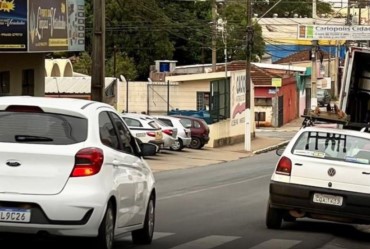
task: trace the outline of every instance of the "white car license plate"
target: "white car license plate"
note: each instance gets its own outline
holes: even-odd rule
[[[31,210],[29,209],[16,209],[0,208],[0,221],[13,222],[30,222],[31,214]]]
[[[343,197],[341,196],[337,196],[325,194],[315,193],[313,196],[313,202],[318,203],[331,205],[342,206],[343,202]]]

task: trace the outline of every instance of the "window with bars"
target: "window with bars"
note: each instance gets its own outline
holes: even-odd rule
[[[27,69],[22,71],[22,95],[25,95],[34,96],[34,70],[32,69]]]
[[[213,123],[223,119],[230,118],[230,81],[227,79],[221,79],[223,80],[212,81],[211,84],[211,92],[210,111]]]
[[[0,72],[0,96],[7,95],[9,95],[10,91],[10,71],[2,71],[4,72]]]
[[[210,98],[209,100],[210,93],[208,92],[197,92],[197,111],[204,110],[209,110],[209,104]]]

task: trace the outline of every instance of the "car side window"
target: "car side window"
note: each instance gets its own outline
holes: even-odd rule
[[[197,128],[201,128],[201,124],[197,121],[194,121],[194,127]]]
[[[123,122],[116,114],[112,113],[111,114],[112,118],[114,123],[115,123],[122,145],[122,150],[127,153],[134,154],[134,151],[131,144],[131,140],[132,138],[129,130]]]
[[[101,112],[99,115],[99,129],[101,142],[105,145],[111,148],[118,150],[120,149],[118,137],[117,136],[114,127],[110,118],[107,112]]]
[[[174,126],[171,121],[171,120],[160,118],[158,119],[167,125],[173,127]]]
[[[180,121],[183,126],[186,127],[192,127],[192,123],[191,120],[185,119],[181,119]]]
[[[143,125],[139,122],[141,121],[136,120],[131,118],[123,117],[124,122],[125,121],[128,126],[133,127],[143,127]]]

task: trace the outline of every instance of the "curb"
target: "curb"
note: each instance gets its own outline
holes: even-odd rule
[[[286,141],[280,143],[276,145],[270,146],[266,148],[254,151],[253,150],[253,154],[259,154],[271,151],[276,149],[280,147],[282,147],[288,144],[290,140],[286,140]]]

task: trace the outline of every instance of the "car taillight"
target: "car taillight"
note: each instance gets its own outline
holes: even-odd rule
[[[103,151],[101,149],[97,148],[86,148],[79,150],[75,156],[75,164],[73,170],[71,174],[71,177],[78,177],[89,176],[97,174],[100,170],[103,163],[104,157]]]
[[[164,132],[164,133],[170,136],[172,136],[173,132],[173,130],[166,129],[162,131]]]
[[[155,132],[147,132],[147,135],[153,137],[155,137]]]
[[[290,159],[284,156],[280,159],[276,168],[276,172],[274,173],[288,176],[290,176],[292,168],[292,164]]]

